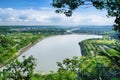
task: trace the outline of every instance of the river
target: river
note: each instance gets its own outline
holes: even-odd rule
[[[102,36],[95,35],[81,34],[71,34],[67,35],[61,35],[49,37],[39,42],[24,53],[18,58],[21,60],[21,57],[24,56],[29,57],[27,56],[33,55],[31,56],[35,57],[37,66],[36,65],[35,71],[40,72],[47,73],[52,70],[52,71],[56,71],[57,69],[56,61],[57,62],[59,62],[65,59],[66,58],[70,58],[74,56],[81,56],[81,52],[80,47],[78,43],[86,39],[95,38],[102,38]]]

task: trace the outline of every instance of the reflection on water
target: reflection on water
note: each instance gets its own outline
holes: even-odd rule
[[[34,46],[27,51],[22,55],[18,58],[21,59],[21,56],[25,55],[27,57],[31,55],[33,55],[36,59],[36,63],[37,65],[35,70],[38,71],[44,72],[47,73],[51,70],[56,71],[57,69],[56,62],[58,62],[64,60],[65,58],[69,58],[73,56],[81,56],[81,53],[80,48],[78,44],[81,41],[86,39],[95,38],[100,38],[103,36],[93,35],[82,35],[84,34],[79,35],[75,34],[70,34],[72,35],[62,35],[50,37],[43,40],[39,42]]]

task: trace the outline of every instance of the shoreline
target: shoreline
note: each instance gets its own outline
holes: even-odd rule
[[[40,38],[34,42],[32,44],[32,42],[27,45],[19,50],[18,50],[17,54],[14,55],[17,57],[18,57],[28,50],[39,42],[45,39],[50,37],[61,36],[61,34],[59,35],[57,35],[45,36],[44,38]],[[62,34],[63,35],[72,35],[76,34],[77,35],[81,35],[79,34],[74,33],[72,34]],[[92,34],[81,34],[83,35],[94,35]],[[83,39],[83,41],[84,41],[84,40]],[[81,42],[80,41],[80,43],[81,43]],[[83,51],[83,53],[84,53],[84,52]]]
[[[81,50],[81,54],[82,56],[86,56],[85,50],[83,44],[83,42],[79,42],[79,46]]]
[[[19,50],[18,50],[17,54],[14,55],[17,57],[18,57],[24,53],[28,50],[39,42],[45,39],[51,37],[58,36],[60,35],[49,35],[51,36],[46,36],[42,38],[40,38],[34,42],[33,43],[31,42],[27,45]],[[65,33],[64,35],[66,35]]]
[[[15,54],[17,58],[19,56],[28,50],[39,42],[46,38],[46,37],[43,38],[41,38],[34,42],[33,43],[31,42],[27,45],[19,50],[18,49],[18,54]]]
[[[15,53],[12,58],[11,58],[7,60],[6,61],[4,64],[0,64],[0,68],[4,67],[6,65],[13,60],[17,58],[21,55],[23,54],[28,50],[39,42],[47,38],[52,37],[64,35],[72,35],[77,34],[75,35],[80,35],[80,34],[73,33],[71,34],[62,34],[54,35],[46,36],[42,38],[37,39],[36,41],[32,43],[31,41],[28,45],[27,45],[19,50],[17,50],[19,51]],[[81,53],[83,53],[82,55],[84,55],[84,50],[82,49],[81,48]],[[94,35],[92,34],[87,34],[88,35]],[[82,34],[82,35],[86,35],[86,34]],[[81,43],[81,42],[80,41],[80,43]],[[79,43],[79,45],[80,45],[80,44]]]
[[[90,38],[92,39],[87,39],[80,42],[79,41],[79,45],[81,50],[81,55],[83,56],[87,56],[89,54],[86,54],[86,51],[84,47],[84,41],[94,39],[94,40],[99,39],[101,38]]]
[[[31,42],[24,47],[17,51],[13,56],[13,57],[5,61],[4,64],[0,64],[0,68],[4,67],[6,65],[13,60],[17,58],[25,52],[35,45],[39,42],[43,40],[48,37],[50,36],[45,36],[47,37],[40,38],[34,42],[33,43]]]

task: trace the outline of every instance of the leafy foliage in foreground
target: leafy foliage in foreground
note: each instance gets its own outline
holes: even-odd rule
[[[119,80],[120,76],[120,68],[118,69],[117,70],[114,66],[113,68],[114,64],[113,66],[111,62],[109,59],[109,58],[97,55],[98,56],[94,56],[78,57],[74,57],[70,59],[71,58],[66,58],[66,59],[62,61],[64,62],[57,62],[58,67],[58,71],[56,73],[52,72],[49,74],[35,74],[32,78],[32,80]]]
[[[5,69],[3,69],[3,70],[0,74],[0,80],[31,80],[33,73],[33,72],[35,65],[35,60],[31,55],[30,57],[26,59],[27,58],[23,57],[23,61],[21,62],[18,60],[17,59],[12,62],[8,65],[7,65]]]
[[[111,60],[107,57],[106,56],[94,55],[95,56],[91,55],[92,56],[88,56],[84,57],[85,56],[79,57],[67,58],[61,62],[57,62],[58,67],[58,71],[56,72],[52,72],[48,74],[33,74],[33,70],[35,66],[35,60],[32,56],[27,59],[24,58],[23,62],[16,60],[7,66],[7,68],[2,71],[0,76],[1,80],[32,80],[119,80],[120,76],[120,68],[116,68],[115,65],[113,65]]]

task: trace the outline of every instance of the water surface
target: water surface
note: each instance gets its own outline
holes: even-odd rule
[[[37,66],[36,67],[35,69],[38,73],[38,71],[42,72],[47,73],[52,70],[52,71],[56,71],[57,69],[56,62],[59,62],[65,59],[66,58],[70,58],[74,56],[81,56],[81,52],[80,47],[78,43],[86,39],[95,38],[101,38],[102,36],[95,35],[79,34],[80,35],[74,34],[70,34],[72,35],[61,35],[57,36],[49,37],[39,42],[35,45],[32,47],[18,58],[21,59],[21,56],[25,56],[24,55],[27,57],[31,55],[35,57]]]

